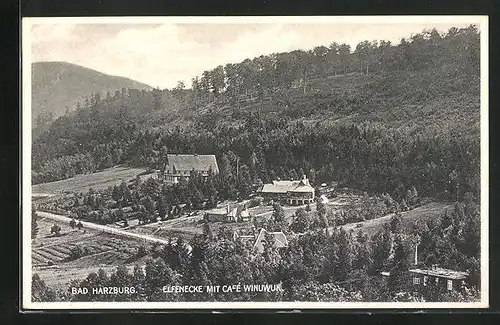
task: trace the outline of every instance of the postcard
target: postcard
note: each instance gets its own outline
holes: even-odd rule
[[[22,41],[22,310],[139,309],[177,310],[188,309],[275,309],[486,308],[488,303],[488,16],[219,17],[80,17],[22,18]]]

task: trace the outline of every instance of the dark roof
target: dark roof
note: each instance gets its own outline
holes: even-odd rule
[[[465,279],[469,275],[467,272],[453,271],[455,270],[446,269],[438,267],[434,267],[430,269],[410,269],[409,272],[426,275],[451,279]]]
[[[286,236],[283,232],[269,232],[264,229],[261,229],[258,235],[254,244],[254,249],[260,252],[264,252],[264,247],[263,242],[266,238],[266,234],[271,235],[274,239],[275,243],[274,243],[277,248],[283,248],[288,246],[288,242]]]
[[[167,161],[168,159],[167,169],[172,171],[174,166],[176,170],[189,171],[193,170],[197,171],[208,170],[211,168],[214,173],[219,173],[217,162],[215,156],[216,155],[207,155],[185,154],[167,154]]]

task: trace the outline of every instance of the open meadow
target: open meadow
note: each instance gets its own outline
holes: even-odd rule
[[[58,181],[32,185],[32,191],[33,195],[38,195],[61,194],[67,192],[71,192],[75,193],[80,192],[87,192],[90,188],[97,189],[106,188],[114,185],[118,185],[123,181],[128,181],[135,178],[138,175],[144,174],[142,178],[149,175],[144,175],[147,169],[141,168],[119,167],[112,167],[96,173],[80,175],[70,178]]]
[[[439,202],[432,202],[421,206],[417,207],[412,210],[400,213],[404,224],[408,226],[415,222],[421,223],[433,219],[438,219],[443,215],[446,209],[452,207],[449,203]],[[374,234],[384,226],[384,224],[389,223],[394,214],[392,213],[382,217],[369,220],[363,222],[351,223],[340,226],[342,228],[347,231],[356,231],[360,230],[370,236]]]

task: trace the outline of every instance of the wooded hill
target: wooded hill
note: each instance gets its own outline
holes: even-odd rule
[[[479,137],[480,131],[479,34],[475,26],[462,29],[452,28],[444,36],[434,30],[421,32],[395,46],[385,42],[362,42],[353,50],[343,43],[317,47],[310,51],[295,51],[264,56],[218,67],[192,79],[192,89],[186,89],[182,83],[174,89],[146,91],[127,89],[106,96],[94,95],[78,105],[74,113],[69,113],[56,120],[48,131],[35,140],[33,147],[33,183],[40,183],[70,177],[78,173],[86,173],[123,163],[157,168],[163,164],[165,153],[215,153],[229,182],[241,182],[241,177],[248,177],[248,183],[273,179],[295,177],[304,173],[317,182],[337,180],[349,186],[375,192],[398,192],[415,185],[422,194],[452,198],[461,196],[467,191],[479,194]]]
[[[33,136],[35,137],[47,130],[54,119],[64,115],[66,110],[72,111],[79,100],[83,102],[85,97],[91,94],[98,92],[104,94],[109,91],[113,93],[117,90],[121,91],[124,88],[134,88],[147,90],[151,90],[152,87],[127,78],[108,75],[94,70],[66,62],[34,62],[31,67],[32,101],[31,105],[33,121]]]

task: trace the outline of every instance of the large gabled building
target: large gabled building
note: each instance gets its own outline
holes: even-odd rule
[[[315,189],[310,184],[308,179],[304,175],[302,180],[298,180],[274,181],[271,183],[263,185],[259,192],[265,199],[278,201],[282,203],[293,205],[312,203],[315,198]]]
[[[207,177],[210,170],[214,174],[218,174],[219,171],[215,155],[182,154],[167,154],[167,161],[164,170],[160,171],[160,178],[173,183],[178,183],[181,178],[188,180],[192,173],[195,172],[199,173],[202,177]]]

